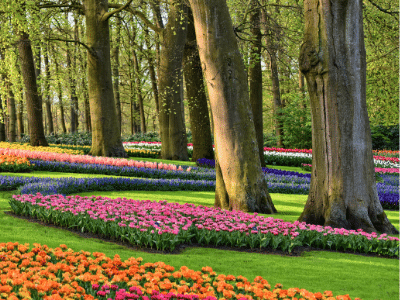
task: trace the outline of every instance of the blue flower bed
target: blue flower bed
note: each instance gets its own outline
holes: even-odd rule
[[[40,171],[63,172],[75,173],[94,174],[99,174],[131,177],[152,178],[160,178],[169,179],[176,178],[188,180],[215,180],[215,173],[206,172],[202,172],[196,167],[189,172],[185,171],[175,171],[159,169],[114,166],[99,164],[92,164],[76,163],[35,160],[29,160],[32,166],[32,170]]]

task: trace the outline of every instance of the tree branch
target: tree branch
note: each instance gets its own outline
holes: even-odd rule
[[[89,46],[84,43],[77,40],[72,40],[57,38],[52,38],[48,37],[50,38],[45,38],[46,41],[56,41],[71,42],[76,43],[85,47],[92,55],[96,56],[96,54]]]
[[[158,33],[161,33],[163,30],[163,28],[160,28],[156,26],[151,22],[147,19],[147,18],[142,12],[135,10],[128,6],[122,9],[138,17],[150,28],[154,31]],[[109,7],[114,8],[119,8],[122,6],[118,4],[109,3]]]
[[[377,4],[371,0],[368,0],[368,2],[369,2],[379,10],[385,13],[393,16],[397,19],[397,15],[399,14],[399,11],[390,11],[381,7]]]
[[[105,21],[107,20],[113,15],[123,10],[128,7],[129,7],[133,0],[130,0],[123,5],[113,10],[106,13],[102,16],[101,21]]]

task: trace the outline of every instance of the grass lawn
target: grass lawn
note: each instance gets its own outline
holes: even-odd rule
[[[289,256],[271,255],[205,248],[186,248],[181,254],[159,254],[133,250],[127,247],[96,239],[82,237],[69,231],[45,226],[12,217],[3,212],[11,210],[8,201],[14,192],[9,192],[0,192],[0,242],[39,243],[54,247],[64,244],[76,251],[83,250],[91,252],[102,252],[111,257],[118,253],[123,260],[132,257],[142,257],[145,262],[151,262],[162,261],[177,268],[184,266],[198,271],[204,266],[210,266],[218,273],[246,276],[250,280],[259,275],[265,278],[273,286],[277,283],[283,284],[283,288],[297,287],[306,289],[313,292],[322,292],[330,289],[335,295],[342,294],[348,294],[353,298],[358,297],[365,300],[373,299],[391,300],[399,299],[399,260],[392,259],[322,251],[305,252],[299,257]],[[79,193],[83,196],[93,195],[104,196],[112,198],[121,197],[143,200],[166,200],[170,202],[189,203],[200,205],[212,206],[214,201],[214,192],[163,192],[125,191],[123,192],[97,192]],[[295,221],[300,214],[307,199],[307,195],[292,195],[271,193],[271,197],[278,211],[274,217],[288,221]],[[67,173],[34,172],[26,174],[17,174],[25,176],[64,176],[73,177],[90,176],[85,174]],[[399,211],[385,211],[395,227],[399,228]],[[281,169],[299,171],[300,168],[273,166]],[[105,177],[102,175],[91,175],[98,177]],[[189,164],[178,162],[179,165]],[[1,175],[11,175],[6,172]],[[145,160],[141,158],[135,160]]]

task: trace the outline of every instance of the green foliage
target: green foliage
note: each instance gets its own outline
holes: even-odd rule
[[[371,126],[372,145],[372,149],[377,150],[399,150],[399,125],[386,126],[380,125],[375,126]]]
[[[303,108],[303,103],[308,102],[308,99],[301,99],[298,94],[292,94],[290,99],[284,108],[280,110],[283,114],[280,117],[282,123],[284,135],[283,143],[285,148],[296,149],[312,149],[312,135],[311,114],[309,108]]]

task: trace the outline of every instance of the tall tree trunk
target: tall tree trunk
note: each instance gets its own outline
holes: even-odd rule
[[[280,118],[281,114],[279,111],[282,107],[280,87],[279,78],[279,74],[277,60],[277,56],[278,46],[275,40],[277,34],[275,33],[276,28],[271,24],[270,17],[265,9],[262,9],[261,12],[262,24],[264,29],[264,33],[266,37],[266,45],[267,51],[269,55],[270,61],[270,68],[271,72],[270,77],[272,84],[273,103],[274,111],[275,125],[275,129],[276,135],[278,139],[277,144],[278,147],[283,147],[283,139],[282,122]]]
[[[214,154],[211,133],[209,113],[208,111],[207,98],[204,85],[200,58],[197,46],[193,17],[191,10],[189,10],[188,17],[188,24],[187,39],[184,51],[184,63],[183,65],[189,111],[193,143],[193,150],[192,161],[196,161],[201,158],[214,159]]]
[[[362,0],[352,1],[307,0],[303,3],[306,21],[304,39],[300,52],[300,68],[306,78],[311,102],[312,118],[312,131],[313,167],[309,194],[307,202],[299,220],[308,223],[348,229],[362,229],[368,232],[378,231],[388,233],[399,233],[385,215],[378,197],[372,151],[371,134],[366,104],[366,58],[364,40],[362,10]]]
[[[8,84],[8,91],[7,106],[9,118],[8,135],[8,139],[10,143],[16,142],[16,111],[15,98],[12,89],[10,81]]]
[[[159,74],[159,82],[160,110],[159,114],[160,132],[162,144],[161,155],[163,159],[177,160],[181,160],[185,161],[189,160],[187,148],[187,141],[186,132],[181,103],[183,101],[182,84],[182,67],[183,51],[186,39],[187,6],[180,1],[171,1],[170,10],[168,17],[168,23],[162,33],[161,44],[161,52]]]
[[[60,109],[60,120],[62,131],[64,134],[68,131],[66,129],[65,118],[63,100],[63,91],[61,81],[61,75],[59,72],[59,62],[56,55],[54,55],[55,60],[55,65],[54,63],[55,69],[55,75],[57,79],[57,87],[58,95],[57,95],[59,102],[58,100],[58,104]],[[53,54],[55,54],[55,51],[53,47],[52,46],[52,50]]]
[[[132,49],[132,53],[134,69],[135,85],[136,94],[137,102],[139,110],[141,128],[141,132],[146,133],[146,126],[144,110],[144,106],[142,92],[141,81],[141,77],[139,67],[139,62],[136,53],[135,49]]]
[[[48,133],[53,135],[54,131],[53,118],[51,109],[50,92],[50,79],[51,81],[50,75],[50,71],[48,55],[48,51],[49,50],[45,49],[44,61],[45,71],[45,95],[44,93],[45,99],[45,103],[47,119],[48,129]]]
[[[244,64],[236,40],[226,1],[202,0],[189,0],[193,12],[197,41],[201,60],[207,84],[214,123],[214,136],[216,148],[216,156],[220,167],[217,171],[215,205],[224,209],[238,210],[250,212],[271,213],[276,212],[267,188],[267,182],[262,171],[248,90],[247,76]]]
[[[114,64],[113,68],[114,86],[114,94],[116,107],[117,117],[121,132],[122,132],[121,106],[120,98],[119,83],[119,57],[120,39],[121,19],[117,17],[116,35],[115,40],[114,42],[115,46],[113,50]]]
[[[70,87],[70,100],[71,98],[70,105],[70,132],[74,134],[77,130],[78,116],[77,112],[78,110],[78,98],[76,94],[76,81],[74,76],[75,70],[75,60],[76,60],[75,56],[74,56],[71,61],[71,56],[70,51],[67,47],[67,56],[66,54],[68,72]]]
[[[27,109],[30,138],[30,144],[33,146],[48,146],[48,144],[45,137],[43,125],[42,110],[41,100],[38,93],[38,89],[36,81],[35,68],[30,40],[28,34],[22,31],[18,44],[19,55],[21,64],[21,70],[25,86]]]
[[[86,24],[87,30],[86,35],[87,43],[90,49],[88,52],[88,74],[89,98],[91,115],[92,135],[92,146],[90,151],[90,155],[99,156],[124,157],[127,156],[122,144],[121,131],[119,127],[114,98],[113,91],[111,71],[110,46],[108,18],[111,16],[108,12],[108,0],[88,0],[84,2],[85,8]]]
[[[6,136],[5,125],[4,118],[3,107],[2,103],[1,94],[0,97],[0,130],[0,142],[5,141],[6,141]]]
[[[152,54],[149,52],[147,56],[149,72],[150,77],[152,86],[152,89],[154,97],[156,109],[156,116],[158,119],[159,111],[159,97],[157,84],[157,80],[154,61]],[[149,32],[147,28],[144,29],[145,36],[145,40],[147,49],[151,49],[151,46]]]
[[[25,133],[24,123],[23,114],[24,109],[23,100],[23,95],[21,95],[21,100],[19,101],[17,113],[17,123],[19,135],[19,140],[20,138],[21,140]]]
[[[261,166],[265,168],[264,149],[263,126],[263,98],[262,75],[261,60],[262,36],[260,28],[260,8],[257,0],[252,0],[252,11],[250,17],[252,39],[253,41],[251,46],[250,61],[249,73],[250,101],[252,109],[254,123],[255,127],[258,146]]]

